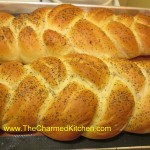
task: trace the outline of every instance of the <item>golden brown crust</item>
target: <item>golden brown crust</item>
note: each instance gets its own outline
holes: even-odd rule
[[[66,29],[71,22],[78,17],[82,15],[83,11],[78,7],[71,5],[64,4],[62,5],[61,5],[57,7],[56,7],[53,9],[52,10],[48,15],[49,26],[50,25],[52,25],[58,28],[60,31]]]
[[[132,23],[134,22],[134,20],[133,16],[132,16],[125,14],[119,14],[121,15],[116,16],[115,21],[119,22],[123,24],[128,27],[131,27]]]
[[[28,17],[30,15],[26,14],[21,14],[19,15],[12,20],[12,25],[14,28],[15,32],[18,31],[27,25]]]
[[[150,122],[149,118],[150,114],[150,94],[145,95],[142,99],[141,98],[139,102],[136,102],[135,110],[133,115],[132,116],[132,117],[129,122],[129,123],[125,129],[125,131],[134,133],[138,133],[142,134],[146,133],[150,133]]]
[[[6,60],[8,61],[13,58],[16,59],[18,56],[17,51],[14,49],[16,48],[14,44],[15,42],[15,38],[13,32],[9,29],[11,28],[5,27],[1,27],[0,30],[0,61],[3,62],[1,61],[6,61]]]
[[[143,49],[143,54],[145,55],[149,55],[150,50],[149,46],[150,48],[150,42],[149,38],[150,32],[150,27],[142,24],[136,23],[134,27],[135,31],[137,32],[138,38],[139,38],[141,42],[140,41],[141,46]]]
[[[109,75],[109,71],[107,66],[99,59],[86,55],[80,54],[71,54],[73,55],[68,55],[67,58],[69,61],[69,63],[75,72],[76,73],[83,78],[88,80],[97,86],[98,89],[101,89],[105,87],[108,82]]]
[[[150,60],[148,59],[144,59],[139,60],[134,60],[134,61],[139,67],[143,69],[143,71],[147,74],[146,81],[147,79],[147,84],[145,88],[145,92],[143,93],[142,98],[139,99],[141,100],[136,101],[135,109],[133,115],[132,113],[132,118],[130,120],[128,125],[125,129],[125,131],[136,133],[149,133],[150,131],[150,122],[149,118],[150,114],[150,96],[149,92],[150,86],[149,88],[150,78]]]
[[[83,128],[79,131],[50,131],[52,132],[44,131],[41,132],[49,137],[57,140],[66,141],[75,139],[81,135],[93,139],[106,139],[114,136],[118,134],[123,130],[133,133],[150,133],[150,127],[149,117],[150,111],[150,98],[149,94],[150,76],[150,61],[145,59],[145,61],[141,60],[135,60],[131,61],[120,59],[111,59],[101,58],[101,59],[85,54],[70,54],[59,58],[53,57],[47,57],[36,60],[32,64],[23,66],[23,65],[17,62],[13,61],[0,65],[0,91],[2,91],[0,97],[2,110],[4,115],[1,115],[1,125],[3,130],[7,125],[12,127],[17,126],[21,127],[22,131],[24,130],[23,125],[26,124],[30,126],[42,125],[44,127],[65,127],[69,126],[78,127],[91,127],[96,129],[96,127],[108,127],[112,129],[110,131],[106,130],[105,132],[89,130],[85,132]],[[5,105],[6,98],[8,98],[6,103]]]
[[[6,86],[0,83],[0,129],[2,125],[2,121],[4,109],[2,108],[5,108],[7,101],[8,90]]]
[[[142,24],[148,26],[150,25],[150,16],[147,16],[143,14],[140,13],[136,15],[136,18],[137,22]]]
[[[0,78],[4,81],[5,81],[11,85],[17,84],[21,79],[23,76],[25,72],[23,66],[20,62],[14,61],[10,61],[12,62],[7,62],[2,64],[0,67]]]
[[[35,63],[32,63],[31,67],[42,75],[42,76],[46,81],[48,83],[54,88],[54,87],[59,85],[62,81],[64,81],[67,75],[66,74],[66,69],[64,65],[59,59],[51,57],[52,58],[44,58],[39,61],[40,60],[33,62]]]
[[[114,19],[112,18],[114,14],[113,13],[111,10],[107,9],[92,9],[92,10],[88,12],[88,17],[90,21],[91,19],[93,23],[94,22],[102,26],[106,23],[105,22],[112,20]]]
[[[94,139],[106,139],[114,136],[118,134],[123,130],[133,133],[150,133],[150,122],[149,118],[150,112],[150,96],[149,92],[150,78],[150,62],[146,59],[139,62],[113,58],[101,58],[101,56],[106,57],[110,57],[133,58],[140,55],[150,55],[150,50],[149,38],[150,32],[149,21],[149,17],[142,15],[131,16],[125,15],[116,15],[112,12],[104,9],[100,10],[93,10],[89,12],[85,12],[80,8],[70,5],[61,5],[51,10],[48,8],[41,8],[35,11],[31,14],[23,14],[16,17],[6,14],[0,14],[0,18],[5,24],[0,23],[0,62],[10,60],[14,60],[18,59],[26,64],[36,59],[32,64],[23,66],[22,64],[16,61],[12,61],[7,63],[3,63],[0,67],[0,109],[0,125],[2,129],[7,126],[20,126],[23,132],[22,125],[27,124],[30,126],[35,126],[39,124],[46,126],[64,126],[68,125],[83,126],[87,127],[91,126],[110,126],[112,131],[103,133],[99,132],[81,131],[75,132],[70,131],[68,132],[42,132],[47,136],[57,140],[71,140],[75,139],[81,135]],[[54,57],[45,57],[41,59],[36,58],[50,55]]]
[[[106,59],[105,62],[109,64],[109,67],[113,70],[111,71],[122,78],[123,78],[127,81],[124,81],[134,87],[135,92],[138,93],[142,90],[146,83],[146,80],[142,72],[139,67],[135,64],[127,60],[121,59]]]
[[[41,44],[38,37],[37,36],[36,32],[31,27],[27,26],[28,27],[24,27],[19,34],[19,43],[18,43],[21,48],[21,53],[22,55],[20,56],[22,60],[23,59],[25,60],[24,64],[25,63],[29,62],[27,61],[33,57],[35,59],[46,55],[46,51],[45,50],[41,48]],[[34,56],[33,54],[34,52]]]
[[[41,124],[45,126],[58,127],[66,127],[67,125],[74,126],[88,126],[94,114],[96,108],[97,100],[95,96],[91,91],[87,90],[79,84],[74,83],[70,83],[69,85],[65,87],[63,91],[59,94],[58,98],[54,100],[54,101],[50,108],[49,107],[41,122]],[[67,141],[75,139],[80,136],[80,135],[82,132],[63,131],[57,132],[59,131],[56,131],[52,132],[44,132],[44,134],[52,138],[63,141]]]
[[[71,40],[74,45],[74,46],[78,48],[78,52],[83,53],[97,54],[98,57],[102,52],[103,54],[104,55],[109,56],[109,55],[114,57],[118,55],[117,53],[117,49],[116,48],[112,42],[101,29],[86,20],[82,20],[84,19],[80,20],[79,20],[72,29],[69,35],[70,35]]]
[[[79,7],[68,4],[63,4],[53,8],[40,8],[29,14],[21,14],[15,17],[7,13],[0,12],[0,38],[6,37],[8,36],[7,32],[3,32],[4,28],[8,28],[6,29],[9,30],[9,36],[11,34],[12,43],[6,38],[0,41],[0,63],[10,60],[18,60],[26,64],[30,63],[38,58],[42,56],[48,56],[65,55],[71,52],[85,53],[91,55],[95,56],[99,58],[102,57],[125,58],[129,59],[144,55],[150,55],[149,33],[150,23],[150,17],[142,14],[138,14],[134,16],[129,15],[125,14],[116,14],[112,11],[108,9],[103,9],[99,8],[95,9],[92,8],[86,11]]]
[[[88,132],[84,134],[82,134],[86,137],[88,137],[94,139],[104,139],[112,137],[120,133],[129,120],[130,116],[131,117],[134,106],[134,99],[132,94],[128,88],[128,87],[118,81],[116,81],[109,96],[106,100],[105,106],[105,109],[103,113],[99,119],[98,117],[97,123],[93,124],[91,124],[91,126],[102,127],[111,127],[111,131]]]
[[[62,55],[66,53],[69,49],[67,48],[69,48],[67,44],[67,39],[60,34],[55,31],[48,29],[49,30],[45,30],[43,35],[43,39],[44,43],[47,48],[48,54],[53,55]]]
[[[15,17],[10,14],[4,12],[0,12],[0,27],[5,26],[9,26],[10,25],[10,21]]]
[[[36,125],[36,121],[38,117],[38,114],[40,106],[42,105],[44,101],[47,97],[48,96],[48,92],[43,85],[41,85],[37,79],[35,77],[31,76],[27,76],[20,84],[15,92],[14,97],[11,104],[8,106],[7,110],[4,115],[2,122],[3,124],[2,128],[7,127],[21,127],[22,131],[24,131],[24,129],[23,125],[35,126]],[[17,113],[16,111],[17,109]]]
[[[42,7],[44,8],[39,8],[34,11],[30,14],[28,19],[30,19],[28,20],[32,22],[31,23],[35,25],[37,28],[41,28],[45,26],[46,20],[46,16],[51,10],[51,9],[47,7]]]
[[[118,47],[120,47],[121,51],[124,51],[127,55],[128,58],[130,58],[138,56],[140,53],[140,49],[139,51],[138,45],[134,36],[134,35],[131,30],[122,24],[118,22],[114,22],[116,21],[109,23],[107,27],[106,26],[107,31],[113,40],[114,40],[118,43],[119,43]]]

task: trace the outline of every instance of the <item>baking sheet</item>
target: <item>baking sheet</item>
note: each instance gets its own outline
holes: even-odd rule
[[[14,2],[4,1],[0,1],[0,11],[5,11],[13,14],[26,13],[30,13],[36,9],[42,7],[51,7],[51,8],[56,6],[59,4],[55,3],[48,3],[32,2]],[[150,16],[150,9],[145,8],[129,7],[121,7],[109,6],[93,5],[88,5],[78,4],[74,4],[77,6],[81,7],[85,10],[88,10],[92,8],[107,8],[111,9],[116,13],[125,13],[133,15],[138,13],[140,13],[138,12],[143,13]]]
[[[103,148],[108,149],[131,149],[150,149],[150,135],[147,134],[143,135],[130,134],[124,133],[122,133],[117,136],[113,138],[104,140],[92,140],[82,137],[70,142],[61,142],[50,139],[48,137],[44,136],[36,136],[20,135],[19,136],[15,135],[13,138],[13,136],[5,137],[0,137],[0,149],[2,150],[19,149],[17,150],[27,149],[38,150],[57,149],[96,149],[100,148],[103,149]]]
[[[92,140],[82,137],[78,138],[78,139],[71,142],[60,142],[50,139],[45,136],[37,135],[33,134],[24,134],[12,136],[8,136],[6,133],[6,136],[1,136],[2,134],[0,133],[0,150],[21,149],[37,149],[35,150],[42,149],[93,149],[102,148],[109,149],[150,149],[150,134],[141,135],[125,133],[121,133],[121,134],[113,138],[105,140]],[[32,3],[26,2],[6,2],[0,1],[0,11],[5,11],[13,14],[28,13],[29,13],[38,8],[47,6],[50,7],[54,7],[58,4],[52,3],[36,3],[30,2]],[[98,7],[103,8],[107,8],[111,9],[116,13],[125,13],[133,15],[139,13],[143,13],[150,16],[150,9],[136,8],[117,7],[107,6],[86,5],[76,5],[81,7],[85,10],[89,10],[89,9]]]

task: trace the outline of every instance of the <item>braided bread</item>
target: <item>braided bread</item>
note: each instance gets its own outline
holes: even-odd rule
[[[32,127],[39,125],[55,127],[64,127],[68,125],[91,127],[104,127],[111,126],[111,132],[86,131],[82,132],[83,131],[57,131],[53,132],[43,131],[42,133],[53,139],[64,141],[72,140],[77,138],[81,135],[93,139],[105,139],[113,137],[123,131],[134,133],[150,133],[150,91],[149,93],[150,85],[150,60],[148,59],[132,61],[122,59],[104,58],[100,59],[86,54],[74,54],[76,53],[58,57],[46,57],[38,59],[27,65],[23,65],[17,61],[12,61],[4,63],[0,66],[0,128],[3,129],[6,127],[20,127],[24,131],[23,125],[28,125]]]
[[[0,15],[0,63],[11,60],[18,60],[26,64],[31,62],[36,59],[43,56],[43,57],[51,55],[54,56],[60,55],[65,55],[71,52],[85,53],[91,55],[98,57],[111,57],[128,58],[126,59],[134,58],[141,55],[150,55],[150,42],[149,38],[150,32],[150,17],[140,14],[135,15],[137,16],[122,15],[115,15],[111,10],[103,9],[92,9],[87,12],[78,7],[72,5],[64,4],[56,7],[52,9],[48,8],[40,8],[36,10],[30,14],[22,14],[16,17],[13,16],[7,13],[1,12]]]

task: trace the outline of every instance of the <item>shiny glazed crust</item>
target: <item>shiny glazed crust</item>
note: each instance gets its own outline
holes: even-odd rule
[[[150,59],[129,61],[123,59],[103,58],[98,58],[85,54],[68,54],[68,55],[56,57],[46,57],[38,59],[27,65],[23,65],[17,61],[12,61],[4,63],[0,66],[0,128],[3,129],[6,127],[21,127],[22,131],[24,131],[23,125],[28,125],[32,127],[39,125],[57,127],[65,127],[69,125],[89,127],[111,127],[111,131],[100,132],[96,131],[88,131],[84,132],[80,131],[72,132],[74,131],[56,131],[49,132],[43,131],[42,133],[50,138],[62,141],[68,141],[76,139],[81,135],[92,139],[105,139],[113,137],[124,131],[141,134],[150,133],[150,91],[149,93],[150,85]]]
[[[0,62],[3,62],[11,60],[18,60],[25,64],[30,63],[34,60],[41,57],[48,56],[66,55],[72,52],[84,53],[98,57],[110,57],[125,58],[130,59],[142,55],[150,55],[150,42],[149,38],[150,32],[150,17],[146,16],[142,14],[138,14],[134,16],[124,15],[115,15],[111,10],[103,9],[92,9],[87,12],[84,11],[80,8],[72,5],[64,4],[56,7],[52,9],[48,8],[40,8],[36,10],[30,14],[22,14],[16,17],[13,16],[7,13],[1,12],[0,15]]]

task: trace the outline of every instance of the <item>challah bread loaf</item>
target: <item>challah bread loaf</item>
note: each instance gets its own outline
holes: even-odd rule
[[[101,59],[85,54],[74,54],[76,53],[58,57],[46,57],[35,60],[32,64],[24,65],[17,61],[12,61],[4,63],[0,66],[0,128],[4,130],[7,127],[21,127],[22,131],[25,131],[22,125],[28,125],[31,127],[36,127],[37,125],[41,125],[45,127],[66,127],[67,125],[90,127],[111,127],[111,131],[62,131],[43,131],[42,133],[53,139],[64,141],[72,140],[77,138],[81,135],[93,139],[105,139],[113,137],[123,131],[142,134],[146,133],[150,133],[150,91],[149,93],[150,85],[150,60],[137,60],[133,62],[128,60],[107,58],[101,58]]]
[[[103,9],[92,9],[88,11],[85,11],[78,7],[71,5],[67,4],[63,4],[56,7],[52,9],[48,8],[40,8],[36,10],[30,14],[22,14],[15,17],[7,13],[1,12],[0,15],[0,62],[3,62],[11,60],[18,60],[26,64],[31,62],[37,58],[51,55],[55,56],[60,55],[65,55],[71,52],[75,52],[88,54],[93,55],[97,57],[114,57],[125,58],[130,59],[142,55],[150,55],[150,42],[149,38],[150,32],[150,17],[142,14],[138,14],[134,16],[124,15],[115,15],[111,10]]]

